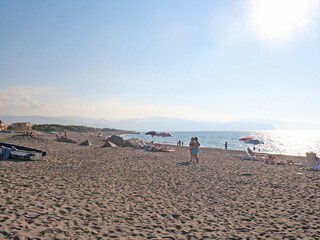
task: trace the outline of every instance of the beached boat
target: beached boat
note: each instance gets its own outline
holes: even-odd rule
[[[4,143],[0,143],[0,148],[2,145],[2,150],[0,151],[1,157],[2,160],[10,158],[12,159],[31,160],[42,160],[46,155],[46,151],[41,150],[33,148],[11,144]]]

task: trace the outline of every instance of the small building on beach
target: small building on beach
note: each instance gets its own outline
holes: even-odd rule
[[[18,123],[12,123],[10,126],[11,129],[17,131],[30,131],[32,130],[32,126],[31,122],[20,122]]]
[[[0,131],[7,130],[8,126],[9,125],[4,122],[0,120]]]

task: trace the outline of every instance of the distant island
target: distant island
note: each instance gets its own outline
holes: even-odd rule
[[[8,123],[19,122],[31,122],[33,125],[38,124],[58,124],[71,126],[78,125],[91,127],[90,131],[96,128],[105,129],[106,126],[109,129],[122,129],[132,131],[141,131],[141,132],[154,130],[157,131],[235,131],[258,130],[274,130],[275,128],[273,125],[267,122],[241,121],[234,121],[225,123],[206,121],[198,121],[183,119],[164,117],[154,117],[120,120],[112,120],[100,119],[86,118],[74,116],[66,116],[54,117],[31,115],[27,116],[23,116],[1,115],[0,119]]]

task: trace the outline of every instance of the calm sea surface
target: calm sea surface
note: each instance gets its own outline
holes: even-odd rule
[[[198,137],[202,147],[220,148],[223,149],[226,141],[228,142],[228,149],[235,150],[242,150],[249,146],[239,141],[240,138],[247,136],[252,136],[264,142],[262,145],[256,145],[256,149],[259,149],[264,152],[304,156],[306,152],[312,151],[320,154],[320,130],[299,130],[291,131],[273,130],[271,131],[211,131],[177,132],[169,132],[174,136],[165,138],[159,137],[152,137],[143,133],[139,134],[131,134],[123,135],[124,139],[134,138],[138,138],[146,141],[150,141],[154,140],[156,142],[176,145],[179,140],[183,141],[184,145],[188,145],[191,137]],[[254,146],[248,145],[252,148]]]

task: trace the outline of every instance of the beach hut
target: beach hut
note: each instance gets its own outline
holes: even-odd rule
[[[18,131],[22,131],[27,132],[32,130],[32,126],[31,122],[18,122],[16,123],[12,123],[10,126],[12,130]]]

